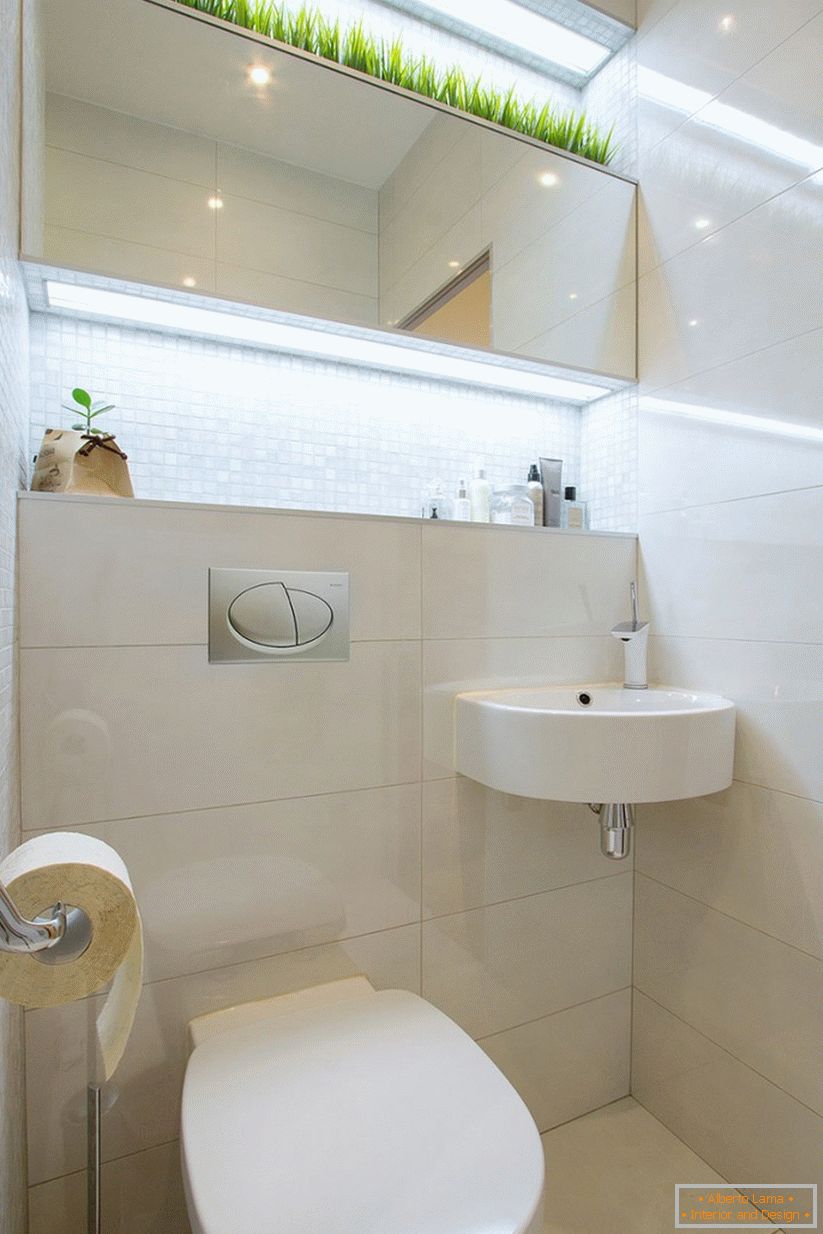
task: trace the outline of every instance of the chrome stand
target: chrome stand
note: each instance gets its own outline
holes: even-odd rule
[[[85,953],[92,940],[92,925],[86,913],[80,908],[58,903],[31,920],[21,914],[4,884],[0,881],[0,951],[28,955],[41,963],[54,966],[73,962]],[[99,1086],[90,1085],[87,1094],[88,1202],[88,1234],[100,1234],[101,1228],[101,1091]]]
[[[59,903],[45,910],[33,920],[29,920],[20,913],[4,884],[0,881],[0,951],[29,954],[43,963],[57,965],[73,962],[87,950],[92,938],[92,928],[88,917],[82,909]]]
[[[101,1125],[101,1088],[97,1085],[90,1085],[87,1090],[87,1234],[101,1234],[101,1170],[102,1160]]]

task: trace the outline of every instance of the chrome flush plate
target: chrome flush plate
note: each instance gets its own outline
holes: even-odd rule
[[[350,656],[349,621],[349,575],[342,572],[306,572],[225,568],[210,568],[209,573],[209,662],[216,663],[349,661]]]

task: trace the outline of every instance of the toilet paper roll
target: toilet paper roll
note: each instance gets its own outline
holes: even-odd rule
[[[76,960],[60,965],[47,965],[28,954],[0,952],[0,997],[31,1008],[45,1008],[84,998],[113,981],[97,1020],[98,1056],[97,1079],[109,1079],[119,1063],[129,1037],[142,986],[143,949],[142,924],[125,864],[115,850],[100,840],[79,833],[61,832],[36,837],[22,844],[0,864],[0,877],[21,913],[30,919],[48,911],[58,902],[83,909],[92,924],[92,939],[86,951]]]

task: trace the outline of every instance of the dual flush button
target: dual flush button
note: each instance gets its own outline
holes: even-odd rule
[[[348,610],[348,575],[344,573],[210,569],[209,574],[209,658],[211,662],[242,662],[266,660],[347,660],[349,655]]]

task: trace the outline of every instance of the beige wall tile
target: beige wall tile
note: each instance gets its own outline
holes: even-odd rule
[[[727,792],[689,801],[641,806],[638,812],[635,863],[638,870],[751,926],[822,959],[823,955],[823,900],[821,850],[823,842],[823,805],[737,782]]]
[[[416,781],[420,774],[420,643],[381,642],[352,644],[350,663],[208,665],[205,646],[37,650],[23,653],[22,680],[24,827],[39,828]],[[356,724],[351,707],[356,698]]]
[[[102,1171],[102,1205],[106,1234],[134,1234],[137,1230],[155,1231],[160,1234],[190,1234],[180,1167],[179,1145],[177,1141],[106,1163]],[[29,1234],[86,1234],[86,1174],[84,1170],[29,1188]]]
[[[687,684],[693,688],[719,692],[734,701],[737,707],[735,769],[736,779],[823,802],[823,762],[819,756],[823,743],[823,645],[776,642],[753,642],[735,639],[651,638],[650,643],[650,670],[654,680]]]
[[[466,527],[423,529],[423,638],[537,637],[551,635],[601,635],[625,615],[630,580],[634,576],[636,543],[633,538],[588,535],[580,537],[548,530],[502,535],[501,530]]]
[[[641,993],[634,992],[632,1090],[637,1100],[729,1181],[784,1180],[823,1183],[823,1119]]]
[[[423,916],[450,914],[588,880],[622,873],[626,867],[600,855],[598,823],[586,805],[535,800],[498,793],[464,777],[432,781],[423,785]]]
[[[820,1065],[820,1043],[823,1038],[823,962],[639,874],[635,882],[634,985],[642,992],[823,1117],[823,1070]]]
[[[630,932],[632,880],[629,873],[429,921],[423,924],[423,995],[462,1025],[473,1037],[480,1038],[624,988],[630,981]]]
[[[21,643],[26,647],[191,643],[208,642],[208,567],[349,571],[350,575],[350,620],[352,639],[414,639],[420,637],[420,528],[413,523],[369,518],[304,517],[265,510],[246,512],[126,503],[116,499],[99,503],[51,497],[20,502],[21,571]],[[83,550],[92,541],[96,547],[93,556]]]
[[[386,788],[138,818],[84,826],[81,830],[110,844],[126,862],[143,919],[145,946],[145,980],[152,981],[228,965],[386,929],[420,920],[420,786],[412,784]]]
[[[631,991],[626,989],[483,1039],[479,1043],[516,1088],[531,1111],[539,1130],[544,1131],[625,1096],[629,1089]],[[551,1191],[554,1171],[550,1171],[548,1186]]]
[[[643,516],[640,521],[640,549],[647,597],[655,633],[691,637],[818,643],[821,639],[820,614],[823,597],[823,529],[820,518],[821,488],[809,488]]]

